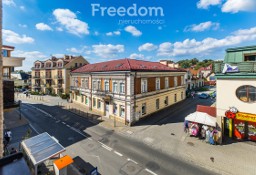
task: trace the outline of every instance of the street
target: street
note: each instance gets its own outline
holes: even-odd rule
[[[67,148],[67,153],[74,157],[78,156],[87,162],[89,162],[93,165],[98,167],[101,174],[107,174],[111,175],[116,174],[157,174],[161,175],[176,174],[215,174],[215,173],[194,165],[180,158],[174,154],[172,155],[167,154],[160,149],[156,149],[149,144],[150,138],[146,143],[144,139],[140,141],[124,133],[120,134],[106,128],[101,127],[87,119],[62,109],[56,106],[48,106],[44,104],[34,104],[26,102],[22,105],[22,112],[24,116],[26,116],[32,126],[38,133],[47,132],[58,139],[61,144]],[[205,104],[210,104],[211,100],[188,99],[168,109],[167,115],[162,115],[160,111],[161,117],[152,116],[138,123],[139,127],[138,133],[154,130],[154,125],[164,125],[175,122],[183,123],[184,115],[195,110],[196,103]],[[177,150],[179,146],[177,141]]]

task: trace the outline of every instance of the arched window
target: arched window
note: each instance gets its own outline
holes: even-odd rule
[[[251,103],[256,102],[256,87],[248,85],[243,85],[245,86],[241,86],[236,90],[236,94],[237,98],[244,102],[246,102]]]

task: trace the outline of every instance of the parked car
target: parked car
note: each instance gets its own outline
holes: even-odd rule
[[[211,98],[216,98],[216,91],[213,92],[209,94]]]
[[[26,90],[21,93],[25,94],[30,94],[32,92],[30,90]]]
[[[209,95],[205,93],[201,93],[199,96],[199,98],[204,99],[210,98],[209,97]]]

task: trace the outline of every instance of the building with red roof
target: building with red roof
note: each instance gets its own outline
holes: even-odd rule
[[[187,70],[176,68],[172,68],[157,62],[153,62],[124,58],[126,59],[115,60],[86,65],[72,71],[71,74],[71,98],[74,103],[79,103],[89,107],[90,110],[98,112],[102,115],[110,118],[114,118],[126,124],[130,125],[142,118],[185,99],[185,83],[184,76]]]

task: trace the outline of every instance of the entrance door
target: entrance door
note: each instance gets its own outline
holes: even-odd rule
[[[106,116],[109,117],[109,102],[105,102],[105,108]]]

